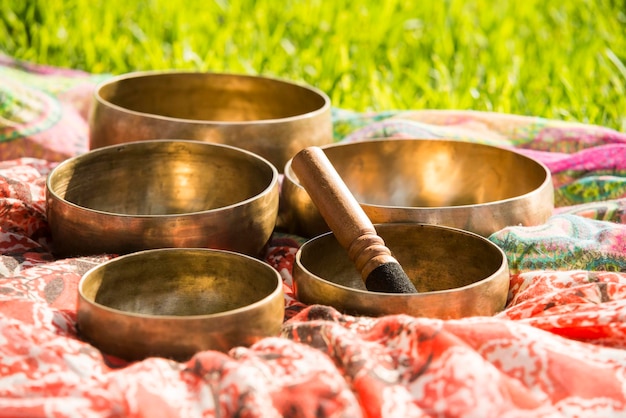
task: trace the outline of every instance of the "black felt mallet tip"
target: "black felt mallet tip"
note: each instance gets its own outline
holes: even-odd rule
[[[376,292],[395,293],[418,293],[412,282],[403,269],[398,263],[385,263],[375,268],[368,276],[365,281],[365,285],[368,290]]]

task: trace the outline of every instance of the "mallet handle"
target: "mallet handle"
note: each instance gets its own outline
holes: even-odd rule
[[[317,147],[308,147],[297,154],[292,161],[292,167],[299,180],[342,247],[347,250],[350,257],[365,282],[373,270],[383,264],[393,262],[397,263],[381,237],[377,233],[372,223],[337,172],[321,148]]]

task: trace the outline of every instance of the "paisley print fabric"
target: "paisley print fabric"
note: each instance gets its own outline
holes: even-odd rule
[[[77,154],[86,152],[88,148],[87,131],[87,119],[92,96],[95,85],[107,77],[97,76],[73,70],[39,66],[13,60],[0,54],[0,157],[5,160],[27,156],[54,161],[60,161]]]
[[[422,110],[365,114],[334,108],[335,134],[337,141],[362,141],[377,137],[453,138],[508,147],[542,161],[553,173],[557,209],[545,224],[531,227],[510,226],[488,237],[505,251],[511,272],[507,307],[495,316],[447,320],[396,315],[379,317],[349,316],[330,306],[305,305],[295,298],[291,270],[302,238],[276,232],[264,258],[283,278],[286,312],[281,332],[249,347],[235,347],[227,353],[204,351],[181,363],[157,357],[131,363],[112,357],[85,342],[76,326],[77,286],[82,274],[115,255],[56,259],[50,254],[45,195],[45,177],[60,160],[87,150],[89,102],[98,77],[75,71],[37,66],[1,57],[0,66],[0,416],[57,417],[519,417],[605,417],[626,415],[626,171],[626,134],[605,128],[533,117],[469,111]]]

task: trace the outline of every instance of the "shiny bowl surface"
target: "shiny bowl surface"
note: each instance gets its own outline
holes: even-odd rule
[[[359,274],[345,251],[331,233],[320,235],[304,243],[297,252],[293,275],[296,298],[306,304],[319,304],[332,306],[344,313],[373,316],[399,314],[446,319],[474,316],[490,316],[502,310],[506,303],[509,285],[509,272],[507,260],[503,251],[489,240],[476,234],[454,228],[414,223],[376,224],[376,229],[416,287],[419,293],[405,294],[380,293],[367,291]]]
[[[275,167],[266,160],[250,152],[230,146],[190,140],[150,140],[123,144],[98,149],[64,161],[52,170],[47,179],[47,214],[52,236],[52,250],[58,257],[107,253],[120,254],[148,249],[170,247],[191,247],[224,249],[259,256],[271,237],[277,218],[279,199],[278,173]]]
[[[543,164],[513,151],[497,147],[461,141],[416,139],[381,139],[368,141],[327,145],[322,148],[350,190],[373,223],[414,222],[455,227],[486,236],[507,226],[516,225],[530,226],[544,223],[552,214],[554,202],[551,174]],[[290,232],[307,237],[313,237],[329,230],[317,209],[291,169],[291,159],[285,166],[282,188],[281,226]]]
[[[118,257],[92,268],[80,279],[77,321],[81,336],[104,352],[128,360],[138,360],[155,355],[184,361],[197,352],[205,350],[227,351],[236,346],[249,346],[261,338],[279,335],[284,316],[284,300],[281,277],[275,269],[260,260],[241,254],[220,250],[180,248],[149,250]]]
[[[131,72],[112,78],[102,83],[96,90],[94,109],[90,118],[90,149],[132,141],[162,138],[177,138],[199,140],[236,146],[253,152],[265,158],[281,170],[289,159],[305,146],[327,144],[333,142],[330,100],[326,94],[315,88],[283,80],[265,77],[233,74],[174,71]]]

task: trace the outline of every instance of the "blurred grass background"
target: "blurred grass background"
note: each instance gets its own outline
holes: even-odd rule
[[[260,0],[90,0],[0,0],[0,52],[25,60],[86,70],[90,72],[118,74],[131,71],[170,68],[268,75],[308,83],[328,92],[335,106],[359,111],[410,109],[472,109],[531,115],[596,124],[626,131],[626,0],[572,0],[560,2],[501,0],[384,1]]]

